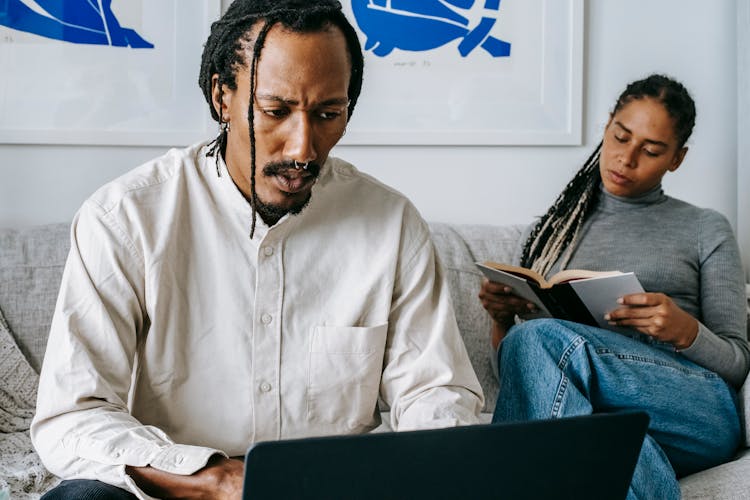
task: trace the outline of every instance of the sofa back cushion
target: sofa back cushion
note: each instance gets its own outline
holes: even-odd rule
[[[53,312],[69,247],[69,225],[63,223],[19,229],[0,229],[0,306],[19,347],[33,368],[39,372],[42,363]]]
[[[484,225],[452,224],[432,222],[430,226],[437,253],[445,269],[459,328],[475,371],[485,394],[485,411],[493,412],[498,388],[496,378],[491,367],[489,334],[491,326],[491,320],[478,298],[482,277],[473,262],[490,260],[510,263],[525,225],[508,225],[504,226]]]

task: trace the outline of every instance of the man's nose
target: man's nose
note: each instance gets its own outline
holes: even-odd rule
[[[305,163],[317,160],[314,142],[315,134],[314,128],[307,113],[298,111],[289,123],[288,135],[286,138],[284,156],[290,160]]]

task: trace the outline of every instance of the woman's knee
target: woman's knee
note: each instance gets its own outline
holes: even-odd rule
[[[566,343],[572,338],[579,336],[577,332],[570,328],[570,324],[564,321],[548,318],[541,318],[522,322],[512,327],[503,341],[503,345],[509,344],[516,348],[518,343],[522,346],[536,345],[541,346],[551,345],[555,346],[561,343]]]
[[[536,319],[519,323],[511,328],[501,344],[500,358],[501,363],[510,362],[523,362],[541,357],[556,356],[569,345],[576,333],[568,329],[564,323],[554,319]]]

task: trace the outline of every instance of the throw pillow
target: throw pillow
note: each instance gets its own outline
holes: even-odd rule
[[[28,430],[34,414],[38,380],[38,376],[18,347],[4,317],[0,310],[0,493],[5,492],[13,499],[37,499],[59,481],[45,469],[32,445]]]

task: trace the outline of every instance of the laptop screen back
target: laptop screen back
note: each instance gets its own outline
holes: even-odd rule
[[[625,499],[648,423],[646,413],[619,413],[530,422],[472,426],[422,431],[314,438],[258,443],[247,452],[243,498],[249,500],[288,498],[342,499],[443,499],[499,499]]]

